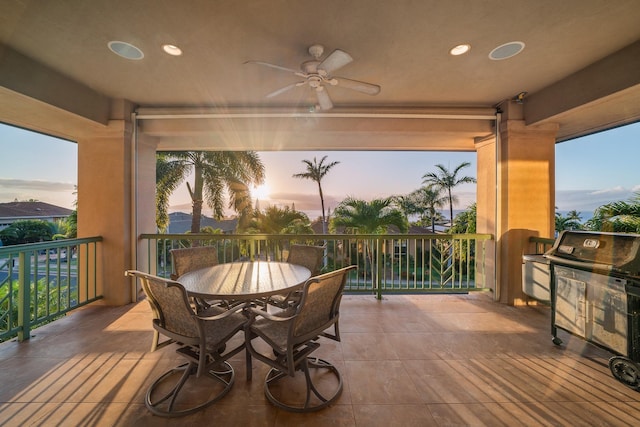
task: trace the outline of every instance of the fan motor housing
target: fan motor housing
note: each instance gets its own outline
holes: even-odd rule
[[[306,61],[301,64],[301,70],[306,74],[317,74],[318,72],[317,67],[320,63],[320,61],[316,60],[308,60],[310,61]]]

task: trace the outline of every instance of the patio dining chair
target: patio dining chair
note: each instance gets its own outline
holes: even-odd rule
[[[300,298],[296,306],[288,310],[273,314],[254,307],[248,309],[250,319],[245,331],[246,346],[252,356],[271,367],[265,379],[264,392],[268,400],[279,408],[295,412],[309,412],[321,409],[336,401],[341,394],[343,386],[341,374],[336,367],[329,362],[315,357],[310,357],[312,353],[320,347],[319,338],[324,337],[339,341],[341,337],[324,332],[338,322],[340,304],[348,273],[356,266],[351,266],[311,278],[305,282]],[[258,337],[272,348],[272,352],[264,354],[254,346],[252,341]],[[303,376],[306,389],[302,400],[295,378],[299,371]]]
[[[172,249],[170,252],[172,260],[173,272],[170,276],[172,280],[176,280],[182,275],[191,271],[214,266],[219,264],[217,249],[215,246],[200,246],[195,247]],[[198,311],[205,310],[212,305],[218,304],[230,309],[232,301],[208,301],[198,298],[194,298],[193,301],[196,306]]]
[[[290,245],[288,256],[285,262],[303,266],[309,269],[311,273],[311,277],[319,275],[321,270],[325,247],[321,246],[302,245],[298,244]],[[296,303],[299,298],[299,290],[291,293],[282,295],[273,295],[267,300],[267,304],[286,309]]]
[[[208,246],[196,247],[174,249],[170,251],[172,261],[173,271],[170,275],[171,280],[175,280],[184,273],[198,269],[218,264],[217,251],[216,247]],[[155,329],[151,347],[151,352],[170,344],[174,341],[168,338],[160,342],[160,333]],[[207,308],[212,304],[199,300],[194,300],[198,310],[202,310]]]
[[[218,263],[218,259],[217,248],[214,246],[200,246],[196,247],[173,249],[170,252],[172,260],[173,272],[170,276],[172,280],[176,280],[180,276],[190,271],[212,266],[217,265]]]
[[[230,391],[235,380],[235,372],[227,360],[245,348],[245,341],[241,339],[240,344],[227,350],[227,343],[239,332],[243,331],[247,318],[241,313],[242,307],[231,309],[214,306],[196,314],[189,300],[186,290],[180,283],[134,270],[129,270],[124,274],[138,278],[155,314],[153,325],[154,330],[168,337],[179,346],[176,351],[187,362],[169,370],[156,379],[147,389],[145,397],[145,405],[153,414],[166,417],[176,417],[193,413],[221,399]],[[209,381],[203,386],[200,376],[212,379],[213,383]],[[247,356],[247,366],[250,367],[250,356]]]

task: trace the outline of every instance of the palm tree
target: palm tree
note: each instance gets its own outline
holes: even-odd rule
[[[253,214],[253,218],[249,222],[248,226],[243,230],[247,233],[252,234],[312,234],[314,233],[307,215],[303,212],[297,211],[287,206],[283,208],[275,206],[270,206],[263,211],[256,209]],[[263,248],[271,259],[279,260],[282,255],[283,245],[283,241],[279,240],[273,242],[268,244],[268,247]],[[247,253],[249,247],[247,246]]]
[[[393,198],[375,199],[370,202],[349,197],[344,200],[335,208],[331,222],[331,227],[334,231],[337,227],[345,227],[345,232],[349,232],[365,234],[382,234],[387,232],[389,226],[394,225],[403,233],[408,232],[408,222],[404,213],[398,208],[394,204]],[[366,258],[371,269],[373,265],[373,242],[369,242],[365,241],[365,260]],[[374,273],[372,268],[372,278],[374,278]]]
[[[407,215],[417,214],[420,218],[419,225],[431,225],[432,231],[435,234],[435,225],[437,221],[441,216],[437,210],[445,205],[447,198],[440,195],[440,191],[436,190],[433,185],[428,185],[413,191],[407,196],[400,196],[395,200]]]
[[[594,213],[593,218],[586,222],[587,229],[598,231],[627,232],[628,233],[640,233],[640,192],[636,192],[628,201],[621,201],[609,203],[599,207]]]
[[[432,172],[428,173],[423,176],[423,184],[433,184],[437,190],[443,190],[447,192],[450,212],[450,224],[453,224],[453,203],[457,201],[457,197],[452,195],[452,190],[459,185],[465,183],[475,183],[476,179],[468,176],[458,177],[460,170],[471,165],[469,162],[464,162],[459,165],[451,172],[446,167],[441,164],[435,166],[438,170],[438,172]]]
[[[167,153],[157,153],[156,158],[156,224],[160,232],[165,232],[168,226],[169,221],[168,210],[170,196],[186,178],[189,172],[189,165],[185,162],[179,159],[171,160]]]
[[[575,220],[579,222],[581,221],[581,213],[575,210],[572,210],[567,213],[567,216],[571,219]]]
[[[291,232],[293,229],[305,234],[311,234],[313,233],[308,216],[304,212],[296,211],[287,206],[280,208],[276,206],[269,206],[264,212],[256,211],[254,215],[254,219],[251,223],[252,231],[260,233],[273,234],[296,234]]]
[[[556,233],[566,230],[578,230],[582,228],[582,224],[580,222],[580,213],[574,210],[575,211],[571,211],[565,216],[556,211],[555,216],[555,227]]]
[[[476,203],[472,203],[467,209],[460,213],[456,215],[452,228],[450,230],[451,233],[464,234],[476,234],[477,212],[477,207]]]
[[[379,199],[375,199],[370,202],[349,197],[344,200],[335,208],[331,223],[333,229],[340,226],[345,227],[345,230],[363,234],[381,234],[386,233],[390,225],[396,225],[402,234],[408,232],[408,222],[406,217],[398,208],[394,206],[392,198]]]
[[[314,156],[312,163],[310,160],[302,160],[306,165],[306,172],[294,174],[293,177],[313,180],[317,183],[321,201],[323,234],[327,234],[327,222],[325,212],[324,198],[321,183],[322,178],[328,173],[330,169],[341,162],[335,161],[327,164],[323,164],[327,158],[325,155],[318,163]]]
[[[207,151],[198,151],[194,152],[167,152],[159,154],[161,164],[157,173],[157,195],[156,200],[159,212],[166,212],[169,196],[193,169],[194,175],[194,185],[187,183],[188,190],[192,201],[192,218],[191,233],[198,233],[200,229],[202,208],[204,201],[213,211],[213,215],[217,220],[224,216],[224,200],[225,190],[229,197],[229,207],[242,216],[247,214],[252,210],[251,206],[250,185],[260,185],[264,180],[264,166],[255,151],[242,151],[238,152],[226,151],[211,152]]]
[[[453,234],[476,234],[477,214],[477,207],[476,203],[473,203],[465,210],[457,214],[451,227],[449,232]],[[470,272],[466,269],[475,258],[476,242],[472,240],[462,239],[453,243],[454,251],[454,260],[465,273]]]

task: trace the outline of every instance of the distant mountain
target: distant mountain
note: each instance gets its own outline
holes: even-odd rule
[[[556,206],[559,211],[568,211],[575,210],[579,212],[592,212],[599,207],[606,204],[618,201],[626,201],[633,197],[633,191],[629,189],[619,188],[613,188],[605,190],[558,190],[556,193]]]
[[[183,234],[191,229],[192,216],[193,215],[181,212],[174,212],[169,214],[169,225],[167,231],[170,234]],[[201,218],[201,228],[208,226],[214,229],[220,229],[225,234],[229,234],[234,232],[238,222],[237,218],[229,219],[218,221],[212,218],[203,215]]]

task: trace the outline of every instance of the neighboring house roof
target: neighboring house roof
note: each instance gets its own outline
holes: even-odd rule
[[[320,220],[316,220],[311,222],[311,228],[312,228],[314,233],[317,234],[322,234],[323,232],[322,221]]]
[[[72,214],[72,210],[42,202],[35,201],[31,202],[18,202],[0,203],[0,220],[13,219],[13,220],[26,219],[59,218],[67,217]]]
[[[433,234],[431,230],[431,228],[427,227],[418,226],[414,225],[410,225],[409,227],[408,234]]]
[[[180,212],[169,213],[169,225],[167,231],[170,234],[183,234],[191,230],[192,214]],[[208,226],[214,229],[220,229],[225,234],[230,234],[234,232],[237,225],[238,219],[236,218],[218,221],[203,215],[201,218],[201,228]]]

